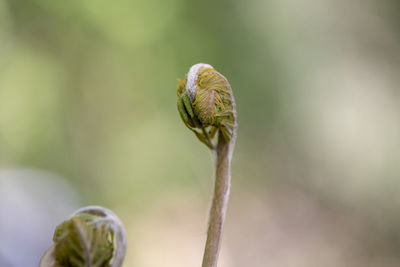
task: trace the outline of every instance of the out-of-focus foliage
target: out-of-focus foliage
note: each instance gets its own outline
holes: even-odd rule
[[[98,227],[90,221],[95,221],[95,216],[84,214],[80,216],[75,216],[66,221],[65,221],[56,228],[53,240],[55,244],[55,253],[57,261],[61,266],[110,266],[110,261],[113,254],[113,245],[110,236],[112,235],[109,229],[105,224]]]
[[[40,267],[55,267],[66,266],[83,267],[87,266],[100,267],[121,267],[124,260],[126,252],[126,233],[123,225],[119,218],[111,211],[100,206],[87,206],[75,211],[71,216],[56,227],[53,238],[54,243],[46,252],[41,259],[40,263]]]
[[[185,74],[190,66],[199,62],[209,63],[226,76],[233,89],[237,106],[239,130],[233,166],[232,202],[229,209],[220,266],[317,266],[382,267],[399,266],[400,218],[398,214],[400,186],[400,93],[400,39],[399,2],[394,0],[299,0],[244,1],[122,0],[75,0],[65,1],[43,0],[0,0],[0,167],[27,167],[49,171],[65,177],[75,186],[84,202],[108,206],[119,214],[127,227],[129,246],[126,266],[193,266],[200,261],[205,235],[205,215],[212,186],[210,162],[206,147],[193,140],[192,134],[184,129],[176,109],[176,78]],[[5,253],[0,238],[0,266]]]

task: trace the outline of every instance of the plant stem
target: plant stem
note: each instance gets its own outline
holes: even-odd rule
[[[230,141],[226,140],[220,131],[218,138],[218,143],[216,148],[214,151],[216,154],[216,160],[215,181],[214,194],[212,204],[210,211],[207,237],[203,259],[202,267],[216,267],[217,263],[223,228],[229,197],[231,176],[230,172],[231,166],[231,160],[235,142],[236,133],[234,133]]]

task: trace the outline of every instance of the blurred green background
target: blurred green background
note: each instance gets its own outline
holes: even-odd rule
[[[183,78],[191,65],[201,62],[210,64],[227,77],[233,88],[237,104],[239,128],[233,166],[233,182],[220,263],[220,267],[303,267],[316,266],[383,267],[400,266],[400,37],[399,2],[395,0],[269,0],[232,1],[136,0],[64,0],[0,0],[0,168],[0,234],[10,233],[11,225],[16,232],[0,241],[0,267],[38,266],[36,261],[50,244],[54,227],[77,207],[90,204],[102,205],[115,211],[127,228],[129,245],[125,267],[183,267],[200,265],[206,230],[206,216],[213,185],[210,153],[181,122],[176,107],[176,78]],[[33,229],[43,223],[30,219],[44,206],[52,223],[35,236],[24,234],[21,241],[36,247],[38,252],[29,258],[27,253],[15,260],[22,250],[20,244],[10,245],[20,229]],[[25,246],[24,251],[33,251],[33,247]],[[69,188],[65,195],[56,192]]]

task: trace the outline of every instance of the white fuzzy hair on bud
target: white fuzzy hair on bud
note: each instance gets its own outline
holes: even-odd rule
[[[211,65],[203,63],[200,63],[193,65],[190,69],[187,75],[187,81],[186,86],[185,88],[188,94],[190,101],[193,103],[195,100],[197,85],[196,81],[198,80],[198,73],[202,70],[208,68],[213,68]]]

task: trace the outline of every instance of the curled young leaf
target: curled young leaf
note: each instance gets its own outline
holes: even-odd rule
[[[183,121],[188,128],[194,132],[201,142],[205,144],[211,149],[216,148],[213,140],[217,132],[221,133],[228,142],[231,139],[236,125],[236,116],[233,96],[231,87],[226,78],[212,67],[211,65],[200,63],[192,66],[189,71],[185,80],[178,79],[178,85],[177,94],[178,98],[177,102],[178,110]]]
[[[63,222],[56,228],[53,239],[54,244],[41,259],[40,267],[121,267],[124,258],[126,247],[126,234],[121,222],[114,213],[101,207],[93,206],[89,206],[76,211],[69,219]]]

